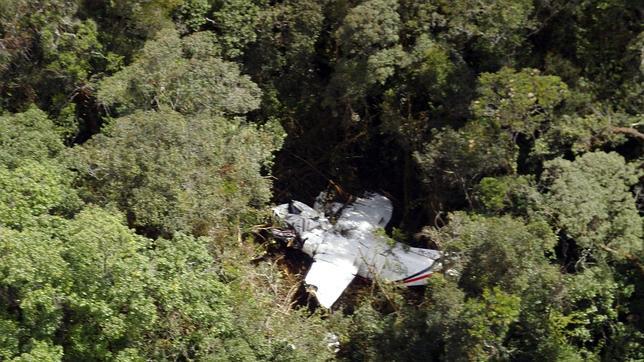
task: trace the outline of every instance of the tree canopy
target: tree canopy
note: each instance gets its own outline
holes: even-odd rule
[[[367,360],[371,361],[460,360],[636,361],[644,359],[644,254],[643,119],[644,41],[641,5],[627,0],[534,1],[414,0],[148,0],[144,1],[0,0],[0,361],[238,361]],[[395,205],[392,223],[381,233],[406,245],[442,250],[451,273],[434,273],[426,288],[408,289],[381,281],[355,281],[331,311],[318,308],[302,283],[311,260],[301,253],[285,249],[268,235],[271,205],[297,199],[308,203],[325,187],[345,196],[370,191],[386,194]]]

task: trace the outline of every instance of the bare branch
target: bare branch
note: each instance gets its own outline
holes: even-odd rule
[[[641,140],[644,140],[644,134],[638,131],[637,129],[628,127],[611,127],[612,132],[625,134],[629,136],[637,138]]]

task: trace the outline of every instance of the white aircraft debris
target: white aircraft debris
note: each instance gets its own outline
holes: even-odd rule
[[[316,298],[323,307],[330,309],[356,275],[370,279],[376,276],[386,281],[397,282],[407,286],[425,285],[433,272],[442,269],[440,261],[444,253],[436,250],[409,247],[399,243],[389,241],[384,234],[376,231],[385,227],[391,219],[393,208],[391,201],[384,196],[376,193],[368,193],[346,206],[339,203],[326,204],[320,201],[326,198],[323,192],[312,208],[301,202],[295,201],[277,206],[273,210],[276,216],[288,225],[292,232],[276,230],[274,235],[279,238],[289,240],[289,245],[299,248],[315,260],[305,278],[307,289],[315,294]],[[331,222],[323,210],[327,210],[330,214],[340,214],[335,223]]]

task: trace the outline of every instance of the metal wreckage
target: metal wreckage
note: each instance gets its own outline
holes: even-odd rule
[[[272,208],[276,218],[285,224],[288,228],[272,228],[272,234],[276,239],[286,241],[288,246],[299,249],[312,257],[314,261],[304,279],[308,291],[315,295],[320,305],[330,309],[356,275],[370,279],[375,277],[407,286],[415,286],[427,284],[429,277],[435,272],[443,271],[443,261],[446,256],[442,251],[411,247],[392,241],[381,231],[390,221],[393,210],[392,202],[386,197],[377,193],[365,193],[363,197],[358,197],[351,203],[326,202],[328,196],[324,191],[317,197],[313,208],[297,200]],[[451,269],[446,273],[455,273]]]

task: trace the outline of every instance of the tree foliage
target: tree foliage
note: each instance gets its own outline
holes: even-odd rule
[[[52,121],[48,119],[47,115],[39,109],[33,107],[23,113],[11,114],[7,114],[0,116],[0,144],[2,151],[0,151],[0,164],[11,169],[18,167],[21,163],[30,160],[38,162],[58,157],[64,151],[64,145],[56,133],[55,127]]]
[[[517,72],[509,68],[504,68],[494,74],[484,73],[479,77],[478,98],[472,104],[473,116],[487,119],[514,134],[521,134],[532,136],[545,121],[552,119],[556,107],[567,98],[567,86],[557,76],[541,76],[537,70],[525,69]]]
[[[121,114],[126,114],[138,109],[158,109],[164,106],[185,114],[193,114],[203,112],[210,112],[214,114],[226,114],[241,115],[258,108],[261,92],[248,77],[240,75],[237,65],[222,60],[215,54],[202,50],[198,52],[190,51],[190,47],[197,49],[207,46],[207,35],[202,36],[200,43],[194,44],[190,41],[194,36],[183,42],[174,30],[160,32],[156,39],[147,43],[136,61],[99,84],[98,99],[108,105],[116,105],[116,110]],[[184,57],[184,51],[189,53]]]
[[[238,119],[229,120],[215,116],[202,115],[188,118],[170,110],[138,112],[115,120],[103,132],[76,150],[77,160],[76,166],[82,177],[83,195],[88,201],[106,205],[113,202],[126,212],[132,225],[152,233],[182,231],[203,234],[214,228],[223,227],[226,223],[253,212],[267,202],[270,196],[270,180],[262,175],[263,168],[271,165],[272,152],[280,146],[282,135],[279,127],[271,123],[259,128]]]
[[[553,223],[568,238],[574,240],[579,247],[584,249],[596,257],[607,253],[616,258],[623,258],[625,254],[642,252],[642,220],[637,211],[634,199],[629,189],[637,182],[640,174],[631,164],[626,164],[623,158],[615,153],[594,152],[584,154],[572,162],[561,158],[545,163],[546,170],[543,180],[549,187],[539,211],[552,219]]]
[[[643,45],[640,5],[628,0],[533,1],[297,0],[178,0],[46,1],[0,0],[0,361],[157,360],[191,361],[412,360],[644,360],[642,235]],[[297,199],[308,202],[329,183],[343,195],[372,191],[384,193],[395,203],[391,240],[443,250],[445,273],[434,272],[426,289],[409,290],[381,281],[355,281],[331,312],[315,308],[301,283],[309,261],[295,252],[284,252],[265,235],[271,204]]]

